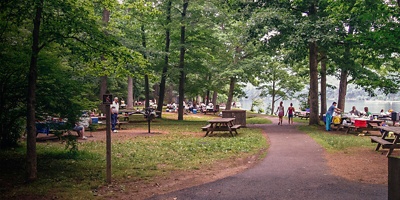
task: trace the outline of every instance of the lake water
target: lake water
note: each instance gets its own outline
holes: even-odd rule
[[[375,113],[380,113],[381,108],[382,110],[383,108],[386,113],[389,109],[392,109],[397,112],[400,112],[400,101],[375,101],[355,100],[346,100],[345,107],[344,111],[347,112],[351,110],[352,106],[356,106],[357,110],[362,111],[364,110],[364,107],[368,107],[370,112]],[[284,106],[286,110],[292,102],[296,110],[298,110],[300,102],[297,100],[284,100]],[[243,109],[250,110],[252,102],[251,100],[247,99],[241,99],[240,102]],[[271,101],[267,100],[264,100],[264,104],[261,106],[265,111],[265,108],[269,105]],[[328,108],[333,102],[333,100],[327,100],[327,102]],[[279,101],[275,104],[275,108],[279,105]],[[258,107],[254,109],[258,110]]]

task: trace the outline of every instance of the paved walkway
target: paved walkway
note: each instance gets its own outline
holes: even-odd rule
[[[201,200],[208,199],[222,200],[249,199],[264,200],[268,199],[275,200],[288,200],[293,199],[300,200],[304,199],[311,200],[354,200],[358,199],[363,200],[382,200],[387,199],[387,186],[383,185],[363,184],[346,180],[329,174],[328,168],[323,156],[323,149],[307,135],[298,131],[295,125],[289,125],[285,121],[283,126],[278,126],[276,118],[272,118],[274,124],[264,125],[253,125],[263,129],[267,134],[270,140],[271,144],[266,157],[262,162],[250,169],[236,175],[209,183],[150,198],[151,199]]]

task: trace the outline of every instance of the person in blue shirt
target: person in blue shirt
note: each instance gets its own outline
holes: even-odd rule
[[[331,130],[331,124],[334,111],[335,112],[340,112],[340,109],[336,108],[337,103],[335,102],[333,102],[331,106],[327,109],[329,110],[327,111],[325,120],[326,130],[329,131]]]

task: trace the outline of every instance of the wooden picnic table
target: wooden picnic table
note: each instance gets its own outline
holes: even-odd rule
[[[352,119],[351,124],[347,124],[342,126],[346,129],[346,133],[348,133],[351,131],[364,131],[364,130],[368,132],[368,131],[377,130],[378,127],[381,126],[384,121],[384,120],[375,119],[369,120],[371,119],[358,119],[356,120],[365,121],[366,125],[364,126],[357,126]]]
[[[232,137],[233,135],[233,130],[236,134],[237,136],[237,129],[241,128],[240,127],[240,125],[234,125],[235,118],[215,118],[207,121],[210,123],[207,126],[203,127],[202,128],[203,131],[206,131],[205,137],[210,134],[211,134],[215,131],[229,131]]]
[[[400,148],[400,143],[399,145],[400,139],[400,127],[386,126],[379,126],[377,127],[384,131],[383,132],[381,137],[375,136],[370,136],[371,140],[371,142],[374,142],[378,143],[376,149],[374,150],[378,151],[382,146],[382,149],[389,149],[389,150],[386,155],[388,158],[395,148]],[[389,132],[393,132],[395,136],[395,138],[393,139],[386,138],[389,136]]]

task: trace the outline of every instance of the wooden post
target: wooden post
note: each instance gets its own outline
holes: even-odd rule
[[[147,119],[148,123],[148,133],[152,132],[150,130],[150,121],[151,120]],[[149,115],[148,117],[150,117]]]
[[[106,179],[107,183],[111,183],[111,126],[110,105],[106,105],[106,160],[107,162],[106,167],[107,177]]]
[[[106,181],[107,183],[111,183],[111,115],[110,106],[112,99],[112,95],[107,91],[105,95],[103,95],[103,104],[105,104],[106,118]]]
[[[400,158],[393,157],[389,157],[388,160],[388,200],[396,200],[400,199]]]

